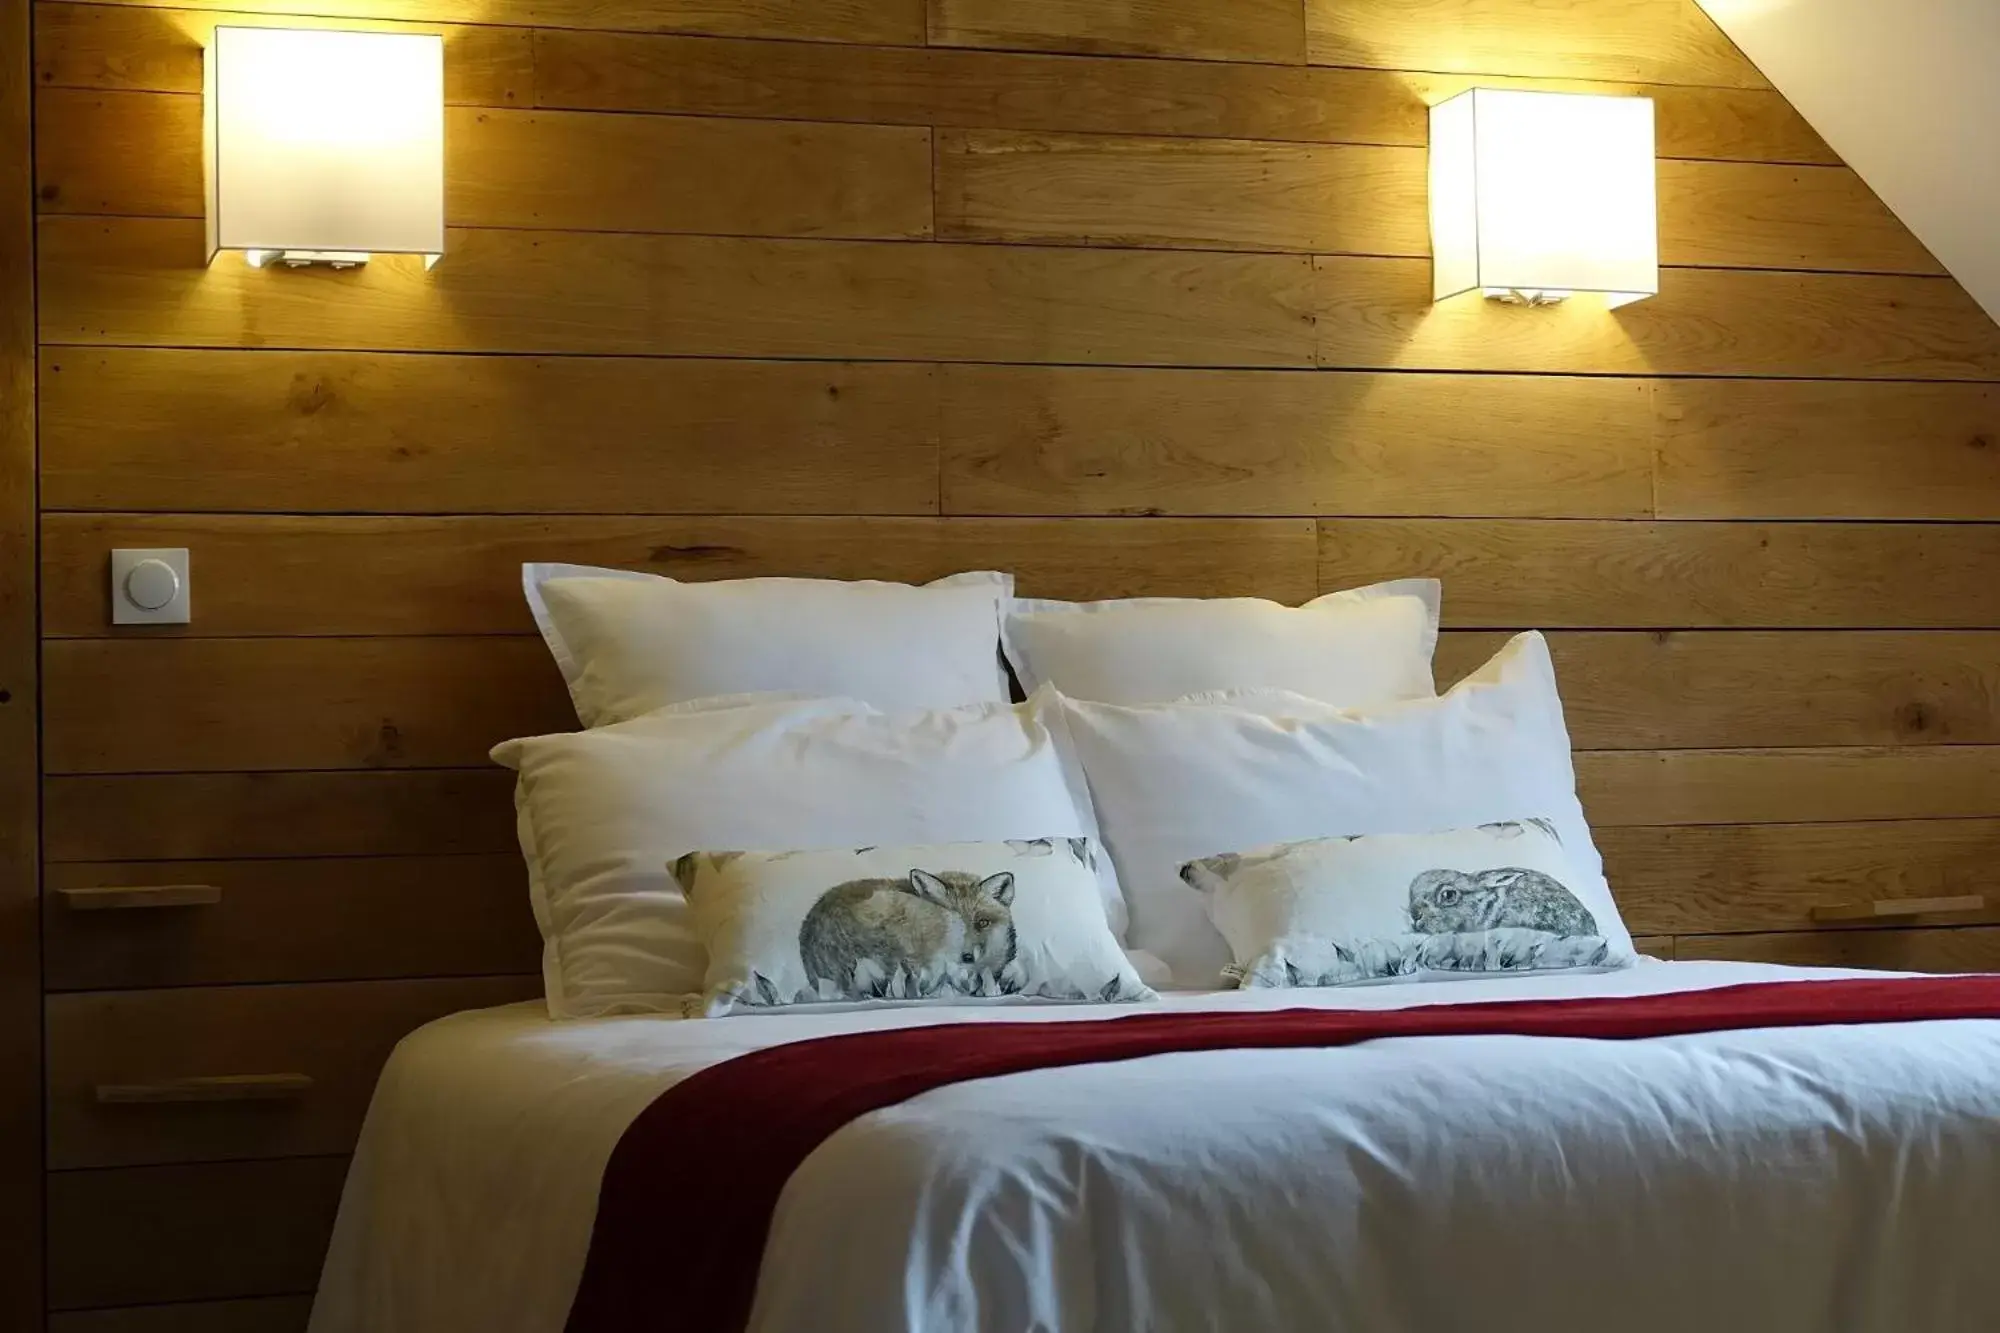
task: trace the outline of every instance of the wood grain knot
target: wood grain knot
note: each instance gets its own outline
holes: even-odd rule
[[[1928,733],[1935,728],[1937,720],[1932,709],[1924,702],[1914,701],[1897,708],[1895,715],[1895,726],[1900,735],[1920,735]]]
[[[731,559],[745,554],[742,548],[724,544],[697,544],[693,545],[665,545],[652,548],[649,554],[649,561],[659,563],[688,562],[705,562]]]
[[[310,381],[295,381],[293,392],[290,397],[290,407],[299,414],[306,416],[315,415],[334,400],[335,394],[324,379],[316,378]]]

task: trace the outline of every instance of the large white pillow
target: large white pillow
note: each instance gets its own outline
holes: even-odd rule
[[[1087,774],[1095,811],[1131,912],[1126,944],[1164,959],[1177,986],[1216,987],[1231,953],[1205,912],[1202,897],[1178,873],[1185,863],[1223,853],[1324,837],[1388,833],[1433,833],[1488,823],[1543,818],[1551,821],[1575,867],[1570,886],[1593,914],[1617,959],[1631,955],[1631,938],[1617,912],[1576,793],[1570,748],[1546,641],[1532,632],[1512,639],[1494,658],[1442,697],[1346,711],[1292,693],[1236,692],[1141,707],[1066,700],[1070,729]]]
[[[1295,608],[1260,599],[1138,599],[1085,603],[1014,599],[1006,617],[1005,642],[1009,663],[1027,691],[1049,683],[1071,698],[1130,704],[1162,702],[1209,690],[1284,689],[1343,707],[1361,707],[1436,694],[1431,667],[1438,634],[1440,590],[1434,579],[1408,579],[1329,594]]]
[[[885,582],[768,578],[687,583],[644,572],[560,564],[524,564],[523,587],[534,618],[561,670],[580,720],[589,728],[628,720],[659,707],[709,697],[768,691],[853,699],[886,709],[935,708],[975,702],[1006,702],[1011,696],[999,653],[1000,620],[1013,583],[1009,575],[991,572],[959,574],[921,587]]]
[[[588,731],[509,741],[495,748],[494,759],[517,771],[517,820],[537,920],[544,938],[544,974],[551,1015],[564,1019],[619,1012],[675,1012],[702,987],[706,959],[670,864],[690,851],[841,849],[878,845],[1098,836],[1096,823],[1058,701],[1048,693],[1028,702],[887,714],[853,700],[723,699],[670,708],[633,721]],[[1123,905],[1108,858],[1101,858],[1099,893],[1113,931],[1124,928]]]

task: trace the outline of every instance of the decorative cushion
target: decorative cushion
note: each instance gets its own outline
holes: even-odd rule
[[[1230,945],[1236,962],[1224,972],[1246,987],[1328,986],[1526,971],[1604,968],[1634,961],[1612,947],[1575,884],[1582,884],[1552,821],[1533,817],[1432,834],[1385,834],[1313,839],[1198,859],[1182,867],[1182,879],[1207,895],[1209,915]]]
[[[1127,1001],[1153,998],[1111,935],[1097,888],[1096,850],[1089,839],[1080,837],[797,852],[698,852],[678,858],[673,870],[688,896],[709,959],[702,1012],[715,1017],[739,1008],[854,1001],[942,1001],[1023,996],[1072,1001]]]

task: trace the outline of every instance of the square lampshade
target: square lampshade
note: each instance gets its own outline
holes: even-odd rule
[[[267,257],[364,260],[368,253],[420,253],[434,259],[443,251],[443,41],[438,35],[218,26],[205,55],[204,153],[209,258],[222,249],[247,251],[253,264]]]
[[[1490,296],[1542,304],[1580,293],[1601,293],[1612,308],[1658,293],[1658,236],[1653,102],[1643,98],[1489,89],[1470,90],[1431,109],[1430,181],[1435,297],[1440,300],[1476,289]]]

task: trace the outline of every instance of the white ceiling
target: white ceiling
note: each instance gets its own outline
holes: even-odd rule
[[[1989,313],[2000,320],[2000,78],[2000,0],[1698,0],[1706,11],[1839,154],[1848,162]]]

